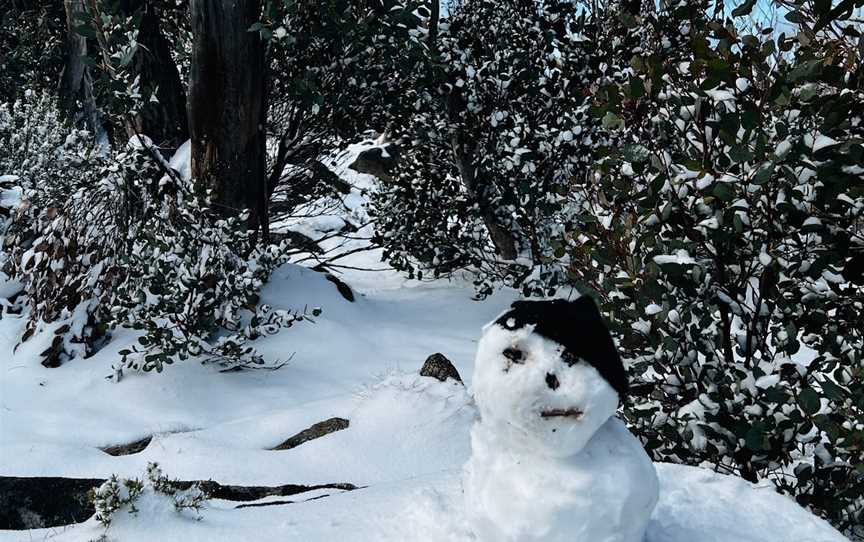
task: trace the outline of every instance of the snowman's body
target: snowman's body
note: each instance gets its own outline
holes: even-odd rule
[[[621,394],[626,391],[626,376],[608,333],[591,300],[519,303],[486,328],[479,345],[473,385],[481,419],[472,430],[472,456],[466,465],[464,479],[467,512],[472,529],[480,542],[538,541],[597,542],[640,542],[658,497],[658,480],[653,466],[640,444],[614,415]],[[558,319],[553,325],[542,322],[549,318]]]

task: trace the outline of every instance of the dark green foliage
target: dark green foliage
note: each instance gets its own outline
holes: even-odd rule
[[[380,0],[348,1],[340,0],[318,1],[314,0],[280,1],[270,3],[261,23],[252,27],[270,40],[268,85],[271,98],[269,114],[269,132],[275,148],[271,158],[270,191],[277,192],[276,201],[290,203],[316,197],[328,184],[319,160],[337,148],[340,141],[355,139],[367,130],[386,131],[405,104],[403,97],[415,81],[407,76],[418,53],[413,37],[420,21],[413,13],[417,6],[415,1]]]
[[[0,12],[0,103],[10,103],[20,98],[24,91],[28,89],[38,92],[56,89],[63,64],[63,52],[64,34],[66,28],[62,2],[34,2],[30,0],[11,0],[3,4],[3,8]]]
[[[797,29],[746,32],[740,18],[727,19],[708,2],[676,2],[667,9],[625,13],[612,1],[596,12],[552,13],[555,3],[489,2],[465,2],[442,27],[429,85],[417,87],[415,112],[406,122],[411,154],[378,198],[380,238],[393,265],[421,277],[469,270],[483,295],[499,284],[521,286],[526,294],[548,294],[569,286],[598,298],[630,366],[634,397],[623,413],[655,459],[715,467],[753,481],[768,480],[851,535],[864,521],[864,272],[864,103],[857,29],[843,22],[847,10],[813,12],[809,3],[797,2],[790,14]],[[515,241],[516,257],[505,256],[496,228]],[[735,17],[745,17],[756,4],[746,1],[735,5]],[[561,146],[563,132],[577,127],[583,135]],[[482,183],[472,185],[464,165],[476,166]],[[585,40],[571,41],[561,28],[578,29]],[[549,52],[565,59],[561,67]]]
[[[638,89],[650,89],[650,98],[630,85],[621,88],[623,107],[613,110],[623,118],[632,142],[600,165],[601,183],[584,191],[582,212],[614,217],[610,222],[590,221],[578,230],[584,241],[571,249],[573,278],[598,292],[628,356],[637,396],[624,413],[656,459],[697,464],[708,463],[752,481],[768,480],[844,530],[863,523],[864,481],[862,477],[864,318],[859,262],[864,254],[864,185],[860,161],[864,148],[864,96],[847,75],[857,67],[844,65],[827,49],[791,44],[785,36],[739,34],[722,21],[706,18],[691,4],[645,20],[641,52],[632,59]],[[670,43],[684,35],[689,57],[679,58]]]
[[[609,140],[615,128],[606,129],[591,107],[594,94],[602,94],[608,75],[575,5],[569,2],[508,2],[506,9],[497,2],[480,0],[461,3],[441,24],[436,43],[430,51],[429,67],[418,74],[418,82],[408,98],[413,108],[401,129],[408,150],[392,183],[388,183],[376,201],[380,239],[392,264],[416,277],[445,275],[465,269],[475,270],[480,294],[488,293],[496,282],[519,286],[533,292],[552,291],[563,278],[552,239],[559,233],[567,208],[566,193],[572,178],[584,179],[597,155],[595,150]]]

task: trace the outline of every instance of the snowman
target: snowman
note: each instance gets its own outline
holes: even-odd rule
[[[627,376],[609,333],[593,300],[584,296],[574,301],[519,301],[496,320],[485,327],[478,348],[473,379],[474,396],[481,416],[471,431],[472,455],[465,467],[463,480],[469,524],[480,542],[530,541],[603,542],[641,542],[658,496],[658,479],[652,463],[636,438],[615,415],[618,404],[627,393]]]

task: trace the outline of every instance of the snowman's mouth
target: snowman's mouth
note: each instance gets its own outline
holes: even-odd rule
[[[553,409],[542,411],[540,414],[541,418],[547,419],[550,418],[571,418],[575,420],[579,419],[583,416],[583,412],[577,409],[571,409]]]

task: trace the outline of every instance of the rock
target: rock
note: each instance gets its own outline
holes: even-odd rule
[[[95,509],[89,501],[88,491],[99,486],[105,481],[97,479],[39,478],[0,477],[0,530],[18,530],[44,528],[83,522],[95,513]]]
[[[458,372],[450,360],[440,353],[435,353],[427,358],[420,372],[420,376],[432,377],[444,383],[449,377],[459,382],[463,382]]]
[[[139,453],[145,449],[152,440],[152,436],[148,436],[144,438],[130,443],[100,448],[101,451],[113,456],[121,456]]]
[[[90,500],[89,491],[103,485],[105,479],[84,479],[40,477],[30,478],[0,476],[0,530],[21,530],[62,526],[85,521],[96,512]],[[177,490],[186,490],[195,485],[199,486],[209,498],[240,502],[249,502],[269,497],[286,497],[322,489],[333,489],[341,491],[350,491],[361,488],[349,483],[338,483],[314,485],[246,486],[224,485],[210,480],[200,481],[169,481],[170,486]],[[285,505],[294,501],[284,501]]]
[[[347,428],[349,427],[350,420],[334,417],[327,420],[317,423],[306,429],[292,436],[271,450],[276,451],[291,449],[296,447],[304,443]]]
[[[392,143],[389,143],[383,146],[377,146],[369,148],[359,153],[354,162],[347,167],[358,172],[372,175],[386,181],[392,179],[391,174],[397,163],[401,152],[398,146]]]

